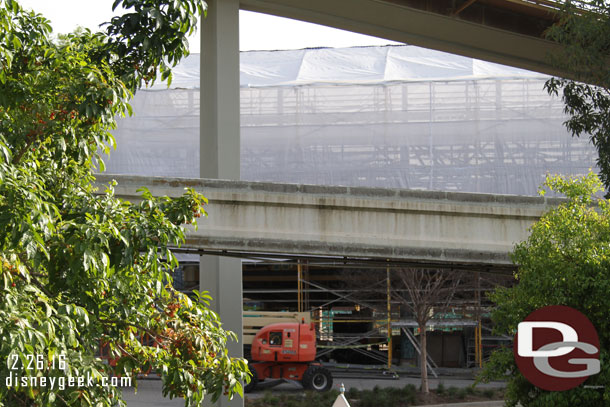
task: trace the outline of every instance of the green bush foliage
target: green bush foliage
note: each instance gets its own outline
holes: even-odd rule
[[[401,388],[375,386],[372,390],[362,390],[351,387],[345,393],[345,397],[353,407],[404,407],[416,405],[418,401],[418,391],[414,385],[409,384]],[[299,407],[322,406],[331,406],[339,394],[338,390],[331,390],[330,392],[322,393],[308,392],[296,394],[274,394],[267,390],[261,398],[247,398],[246,407]],[[445,397],[449,400],[464,400],[468,396],[482,397],[492,399],[497,395],[497,389],[479,389],[473,386],[462,388],[451,386],[447,388],[441,381],[435,391],[437,395]]]
[[[509,406],[545,407],[610,406],[610,295],[610,203],[604,199],[596,200],[594,196],[603,188],[597,176],[592,173],[584,177],[548,176],[544,187],[567,196],[567,201],[548,211],[532,226],[529,238],[515,247],[512,258],[519,268],[516,274],[517,284],[510,288],[498,288],[490,298],[497,304],[492,313],[496,333],[514,336],[518,323],[534,310],[549,305],[565,305],[577,309],[590,319],[599,334],[601,372],[587,379],[585,385],[602,387],[594,390],[583,386],[561,392],[551,392],[542,390],[529,383],[521,374],[515,364],[512,349],[504,349],[494,352],[481,377],[483,380],[508,379],[506,398]]]

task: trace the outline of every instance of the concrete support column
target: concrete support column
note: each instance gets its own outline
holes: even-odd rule
[[[201,108],[200,121],[200,177],[205,178],[212,178],[236,180],[240,179],[240,116],[239,83],[239,0],[207,0],[208,14],[202,23],[201,36],[201,95],[200,104]]]
[[[219,313],[224,329],[235,332],[239,339],[239,344],[232,340],[228,345],[229,354],[233,357],[243,357],[242,332],[242,272],[240,259],[216,256],[200,256],[200,290],[209,292],[213,299],[211,305],[214,310]],[[232,401],[223,396],[216,405],[223,407],[243,407],[243,399],[236,395]],[[209,401],[203,405],[212,406]]]
[[[205,178],[240,180],[240,111],[239,88],[239,0],[207,0],[208,8],[207,18],[202,22],[201,39],[200,154],[200,177]],[[229,353],[235,357],[241,357],[243,353],[241,340],[242,336],[242,275],[241,260],[214,256],[201,256],[200,269],[200,289],[210,292],[213,298],[212,307],[220,315],[224,328],[237,333],[240,343],[229,343]],[[232,407],[243,406],[243,400],[237,396],[234,400],[230,401],[223,397],[217,404],[223,407]],[[210,217],[215,216],[213,206],[208,211]]]

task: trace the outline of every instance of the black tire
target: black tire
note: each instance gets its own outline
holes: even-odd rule
[[[329,370],[321,366],[311,366],[304,372],[302,380],[302,384],[305,389],[320,392],[326,392],[332,388],[333,381],[332,376]]]
[[[254,366],[251,366],[250,369],[252,376],[250,381],[244,388],[245,393],[250,393],[255,388],[258,383],[258,377],[256,369]]]
[[[254,361],[252,361],[251,352],[251,345],[244,345],[243,349],[244,355],[243,357],[248,360],[248,361],[250,364]]]

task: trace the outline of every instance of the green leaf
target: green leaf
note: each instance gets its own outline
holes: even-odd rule
[[[13,45],[16,50],[19,50],[22,46],[21,40],[16,36],[13,36],[12,41]]]

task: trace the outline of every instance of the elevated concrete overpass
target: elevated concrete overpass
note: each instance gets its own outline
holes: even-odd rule
[[[97,176],[99,183],[108,183],[113,179],[117,179],[116,194],[126,200],[137,200],[139,195],[136,190],[144,185],[156,196],[180,196],[186,187],[193,188],[210,199],[206,209],[209,216],[200,220],[198,230],[189,230],[185,248],[199,249],[202,253],[291,255],[332,256],[399,261],[404,264],[459,268],[506,270],[514,268],[508,256],[515,243],[527,239],[529,226],[551,205],[557,204],[559,200],[552,198],[373,188],[303,185],[203,179],[189,179],[110,175]]]
[[[239,8],[247,10],[281,16],[328,26],[470,57],[559,76],[570,75],[550,65],[550,55],[561,50],[560,46],[544,39],[544,31],[557,21],[557,12],[560,2],[547,0],[332,0],[239,0]]]

